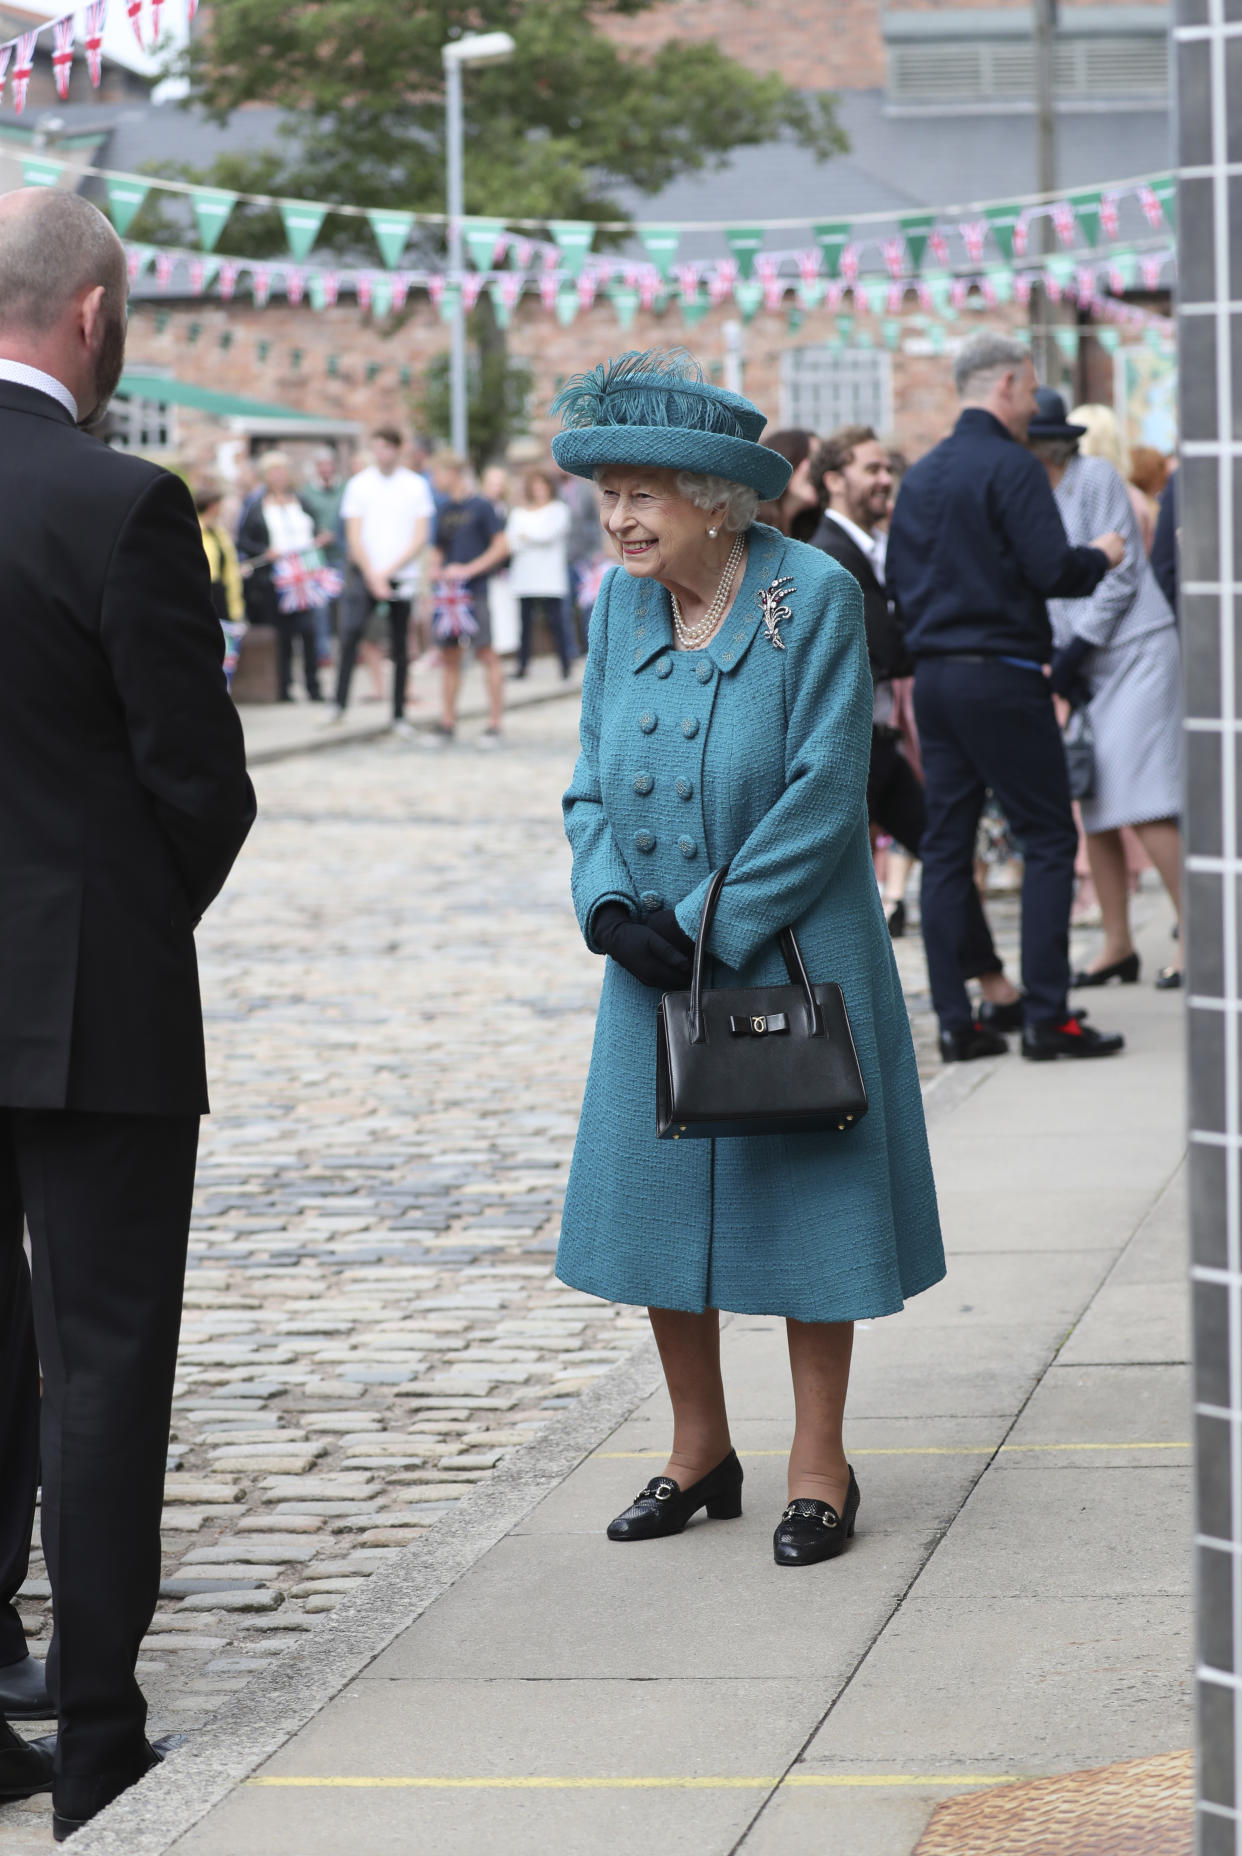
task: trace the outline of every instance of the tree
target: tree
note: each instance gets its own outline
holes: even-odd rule
[[[681,175],[722,167],[731,151],[784,137],[820,161],[847,147],[831,97],[801,94],[776,75],[754,73],[710,44],[667,43],[649,54],[620,47],[600,27],[605,13],[634,18],[651,11],[657,0],[624,0],[605,9],[589,0],[489,0],[485,11],[453,0],[366,0],[223,0],[189,54],[190,97],[221,121],[243,104],[263,101],[288,112],[277,151],[234,153],[193,178],[233,189],[433,212],[443,211],[445,175],[442,45],[478,27],[511,32],[517,49],[506,64],[465,71],[465,207],[468,214],[546,221],[550,218],[626,221],[616,195],[622,186],[653,194]],[[472,319],[481,347],[479,373],[487,373],[504,344],[485,295]],[[357,220],[339,215],[326,220],[320,241],[341,250],[370,249]],[[283,245],[273,222],[259,211],[245,228],[253,252],[269,236],[272,255]],[[424,262],[442,252],[442,234],[425,228],[418,233]],[[597,234],[600,243],[617,244],[624,232]]]

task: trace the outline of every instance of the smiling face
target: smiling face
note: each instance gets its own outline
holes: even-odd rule
[[[692,578],[708,547],[708,526],[719,526],[716,516],[677,494],[674,471],[649,468],[620,466],[605,468],[600,477],[602,525],[630,575],[677,583]]]

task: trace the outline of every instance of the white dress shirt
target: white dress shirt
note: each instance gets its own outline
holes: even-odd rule
[[[76,400],[65,385],[57,378],[35,367],[13,360],[0,358],[0,380],[5,380],[37,390],[53,398],[68,411],[76,424],[79,416]]]

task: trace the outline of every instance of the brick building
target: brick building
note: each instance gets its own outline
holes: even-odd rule
[[[714,42],[738,58],[809,88],[834,90],[851,149],[820,167],[786,144],[742,151],[721,172],[686,177],[657,198],[626,197],[624,207],[641,220],[743,224],[780,215],[803,228],[779,233],[781,245],[811,244],[814,221],[1019,196],[1035,191],[1034,65],[1028,0],[999,5],[908,0],[789,0],[779,11],[747,0],[673,0],[649,14],[611,22],[616,38],[639,49],[670,36]],[[134,389],[118,409],[124,443],[174,453],[195,469],[273,436],[345,436],[384,417],[416,424],[422,370],[447,346],[447,328],[424,294],[413,293],[403,313],[376,319],[347,294],[330,310],[286,302],[277,283],[265,308],[241,294],[229,304],[187,295],[181,266],[161,292],[148,278],[134,296],[129,348]],[[626,329],[604,297],[565,327],[529,293],[513,313],[509,348],[532,368],[531,430],[543,437],[542,412],[563,377],[623,348],[686,343],[716,378],[739,382],[778,422],[826,429],[846,418],[869,418],[915,455],[940,436],[953,415],[948,366],[911,294],[903,305],[900,338],[859,305],[846,339],[829,309],[799,309],[793,296],[745,321],[732,303],[711,309],[688,331],[678,308],[638,313]],[[1056,49],[1058,184],[1069,190],[1155,172],[1169,164],[1166,6],[1063,2]],[[222,130],[181,109],[120,107],[94,100],[57,106],[52,148],[90,131],[96,165],[132,172],[175,145],[187,161],[207,161],[224,146],[262,146],[277,128],[276,112],[249,108]],[[1084,335],[1077,364],[1066,361],[1064,384],[1072,395],[1113,399],[1114,358]],[[41,127],[33,107],[20,125],[0,110],[0,158]],[[680,254],[690,259],[721,255],[721,231],[686,234]],[[230,416],[223,422],[202,409],[212,393],[226,395]],[[1024,322],[1027,312],[1011,306],[986,312],[989,322]],[[949,346],[976,323],[969,306],[949,332]]]

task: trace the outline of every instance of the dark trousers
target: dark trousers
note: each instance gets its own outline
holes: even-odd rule
[[[531,655],[534,629],[541,617],[547,626],[559,658],[562,674],[567,675],[572,654],[570,643],[570,625],[567,601],[549,596],[521,596],[520,601],[520,621],[521,627],[518,670],[519,676],[526,673]]]
[[[347,707],[350,685],[359,647],[368,621],[379,602],[366,586],[359,575],[353,570],[341,606],[340,652],[336,700],[338,707],[343,710]],[[404,714],[408,665],[408,633],[412,600],[394,598],[387,601],[393,666],[393,718],[400,720]]]
[[[318,668],[319,645],[315,613],[311,610],[287,613],[277,610],[274,620],[278,637],[278,688],[281,701],[290,698],[295,642],[301,640],[306,689],[312,700],[320,700]]]
[[[991,789],[1024,848],[1025,867],[1022,895],[1022,975],[1027,1023],[1062,1023],[1067,1017],[1069,917],[1072,904],[1077,833],[1071,809],[1065,757],[1047,680],[1037,672],[990,659],[981,661],[927,657],[917,667],[914,696],[924,769],[927,821],[922,846],[922,924],[933,1002],[944,1030],[968,1025],[970,1008],[958,958],[974,885],[973,864],[978,823],[987,790]]]
[[[42,1466],[41,1536],[53,1593],[54,1633],[46,1670],[60,1722],[55,1792],[59,1811],[88,1816],[144,1772],[146,1704],[134,1674],[140,1644],[156,1609],[161,1572],[160,1519],[199,1124],[198,1116],[148,1116],[0,1109],[0,1533],[0,1664],[25,1655],[25,1638],[12,1601],[26,1574],[40,1458]],[[32,1270],[23,1250],[23,1219],[29,1225]]]
[[[899,750],[897,738],[886,729],[878,728],[873,730],[867,798],[870,820],[914,857],[919,859],[926,825],[926,808],[923,786],[912,767]],[[995,949],[977,886],[973,884],[966,905],[965,928],[958,958],[963,979],[977,978],[1003,972],[1003,964]]]

